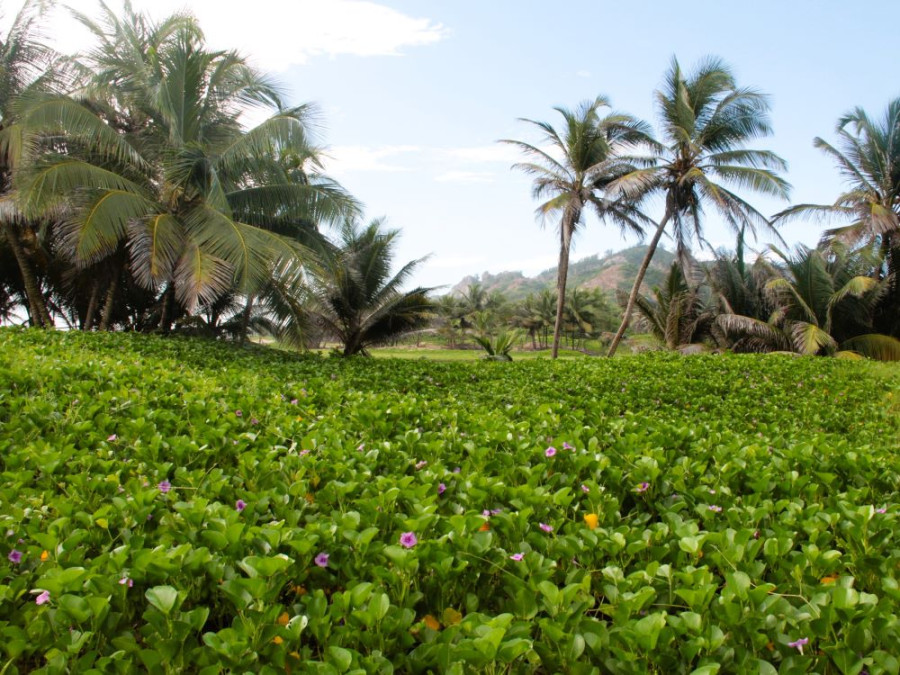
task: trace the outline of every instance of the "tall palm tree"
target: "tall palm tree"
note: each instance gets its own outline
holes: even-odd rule
[[[574,234],[582,224],[585,210],[591,208],[602,221],[610,221],[625,231],[643,234],[644,217],[631,202],[611,199],[604,193],[609,184],[634,168],[626,153],[637,145],[652,145],[649,125],[626,114],[611,113],[601,117],[601,111],[609,106],[609,101],[603,96],[591,101],[586,101],[573,111],[559,107],[554,109],[563,117],[563,126],[559,131],[549,123],[525,119],[524,121],[540,130],[542,138],[538,145],[516,140],[502,140],[519,148],[530,160],[513,166],[534,177],[533,196],[542,201],[536,212],[543,224],[549,216],[558,217],[560,242],[557,278],[557,302],[552,357],[557,359],[564,318],[565,296],[571,245]]]
[[[232,51],[208,51],[194,18],[178,14],[155,24],[126,4],[124,20],[105,9],[102,25],[81,16],[100,44],[84,61],[97,75],[80,99],[58,97],[39,100],[28,111],[25,122],[36,140],[52,140],[54,152],[41,152],[20,181],[25,208],[35,214],[54,206],[64,206],[70,214],[61,226],[61,238],[72,259],[84,266],[112,257],[120,269],[125,265],[145,288],[164,288],[160,324],[165,329],[172,299],[189,309],[233,289],[250,295],[264,284],[277,261],[303,254],[297,238],[320,221],[337,220],[357,206],[334,182],[297,179],[297,165],[288,158],[311,155],[310,131],[315,111],[309,106],[283,108],[277,88]],[[276,108],[275,114],[249,132],[241,127],[240,116],[249,107]],[[107,308],[115,301],[117,274],[107,292]]]
[[[329,253],[323,254],[321,262],[312,272],[306,309],[307,319],[341,342],[344,356],[367,353],[368,348],[426,326],[434,313],[434,302],[427,296],[431,289],[419,287],[405,292],[401,289],[424,259],[411,260],[392,275],[393,250],[400,231],[383,229],[383,221],[376,219],[364,228],[349,220],[342,226],[340,243]]]
[[[707,58],[691,76],[684,73],[675,58],[666,74],[663,89],[656,92],[657,105],[664,139],[660,152],[653,165],[635,170],[617,182],[617,186],[627,198],[637,199],[652,193],[661,193],[665,200],[665,211],[656,229],[629,295],[622,321],[609,349],[608,356],[613,356],[628,326],[642,281],[664,231],[670,224],[680,257],[684,258],[691,236],[703,243],[702,218],[704,204],[712,205],[728,225],[737,230],[745,228],[755,235],[757,225],[770,227],[769,221],[745,200],[726,187],[727,184],[786,199],[790,185],[776,173],[786,168],[783,160],[771,151],[745,149],[745,144],[750,140],[770,134],[767,97],[754,90],[738,87],[729,68],[719,59]]]
[[[22,133],[18,112],[22,100],[41,92],[52,91],[61,84],[66,69],[59,55],[42,42],[37,23],[40,17],[41,2],[28,0],[15,17],[6,35],[0,38],[0,233],[12,252],[22,280],[22,291],[32,325],[43,327],[53,327],[32,254],[37,244],[32,221],[26,218],[16,203],[12,184],[13,172],[20,161]]]
[[[787,219],[812,215],[822,218],[838,218],[850,221],[848,225],[826,231],[823,242],[841,241],[855,247],[863,242],[880,250],[885,264],[874,271],[877,279],[889,278],[888,291],[879,307],[879,316],[875,318],[883,332],[900,336],[900,97],[890,101],[881,119],[873,119],[861,108],[856,108],[839,119],[836,130],[838,141],[837,147],[819,137],[814,138],[814,146],[822,150],[834,161],[849,188],[828,205],[798,204],[777,214],[775,219]]]

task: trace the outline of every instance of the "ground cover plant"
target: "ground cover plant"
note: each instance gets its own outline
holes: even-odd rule
[[[0,672],[248,672],[897,673],[900,547],[897,543],[900,376],[894,365],[782,356],[657,354],[602,360],[455,363],[330,358],[172,338],[1,330],[0,346]]]

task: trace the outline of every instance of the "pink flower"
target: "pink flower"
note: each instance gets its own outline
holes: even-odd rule
[[[789,642],[788,645],[789,646],[797,649],[802,656],[803,652],[803,647],[809,642],[809,638],[804,637],[792,642]]]
[[[637,490],[638,493],[643,493],[647,491],[651,485],[647,482],[643,482],[638,485]]]
[[[251,420],[251,424],[253,425],[257,425],[259,424],[259,420],[256,418],[252,418]]]
[[[581,488],[582,492],[587,493],[591,492],[590,491],[590,489],[587,485],[583,484],[582,483]]]
[[[516,553],[511,555],[510,554],[509,558],[514,561],[522,561],[524,557],[524,553]]]
[[[15,549],[12,549],[8,555],[8,560],[14,564],[20,564],[22,557],[22,552]]]
[[[406,548],[410,548],[414,547],[417,543],[417,538],[414,532],[405,532],[401,534],[399,542],[402,546]]]
[[[570,450],[574,451],[575,449],[575,447],[566,442],[564,442],[563,445],[563,449],[566,450]]]
[[[544,453],[546,457],[552,457],[556,455],[557,451],[555,447],[551,446],[546,449]]]
[[[171,483],[167,480],[162,480],[157,486],[161,493],[168,493],[171,489]]]
[[[118,582],[121,585],[126,585],[130,588],[133,587],[134,583],[132,579],[126,576],[121,577]]]
[[[415,464],[415,470],[419,470],[425,467],[428,463],[426,460],[421,460]]]
[[[291,406],[292,405],[295,405],[295,407],[298,403],[298,399],[295,398],[290,401]]]
[[[117,435],[115,434],[111,434],[107,439],[108,442],[115,442],[117,439]]]
[[[329,557],[330,557],[328,553],[322,552],[315,557],[314,562],[317,566],[324,568],[328,566]]]
[[[240,499],[238,499],[235,504],[235,509],[239,512],[241,512],[246,508],[247,504],[244,500]]]
[[[305,455],[309,454],[310,450],[306,449],[302,449],[298,454],[300,456],[305,456]]]
[[[238,408],[235,412],[236,417],[242,417],[243,412],[239,409]]]
[[[35,601],[37,605],[42,605],[50,601],[50,592],[45,590],[36,597]]]
[[[887,509],[886,507],[882,507],[875,509],[875,512],[881,514],[882,514],[886,513]]]
[[[554,528],[551,525],[543,523],[539,524],[540,529],[547,533],[552,533]]]
[[[439,495],[442,495],[446,490],[446,486],[443,482],[438,485],[437,491]]]
[[[722,511],[722,507],[717,505],[709,505],[708,509],[713,512],[717,513]]]

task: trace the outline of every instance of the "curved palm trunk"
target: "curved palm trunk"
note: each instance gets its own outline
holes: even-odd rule
[[[93,328],[99,303],[100,286],[98,281],[94,281],[92,288],[82,327],[82,331],[89,331]]]
[[[124,260],[120,259],[113,264],[113,275],[107,293],[98,330],[102,332],[109,330],[113,311],[120,282],[124,266]]]
[[[571,240],[571,217],[566,217],[563,222],[560,229],[561,233],[561,242],[558,267],[557,287],[558,293],[552,352],[552,358],[556,360],[558,356],[565,303],[565,294],[569,261],[569,255]]]
[[[11,223],[6,227],[6,236],[18,264],[22,278],[32,325],[36,327],[53,328],[53,322],[49,314],[45,300],[41,292],[39,283],[21,241],[15,224]]]
[[[612,357],[615,353],[630,322],[631,315],[642,283],[647,270],[666,226],[672,214],[672,210],[668,209],[660,222],[649,245],[648,250],[642,262],[630,293],[621,324],[610,346],[607,356]]]

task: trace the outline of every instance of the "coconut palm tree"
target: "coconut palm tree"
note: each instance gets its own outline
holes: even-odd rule
[[[731,185],[782,198],[788,197],[789,185],[776,172],[786,168],[783,160],[770,151],[745,149],[747,141],[770,134],[767,97],[754,90],[738,87],[729,68],[720,59],[708,58],[690,75],[686,75],[675,58],[665,77],[664,87],[655,94],[664,140],[656,160],[651,166],[639,168],[618,180],[616,186],[627,198],[638,199],[653,193],[663,194],[665,201],[665,208],[628,297],[622,321],[608,351],[608,356],[614,355],[628,325],[644,276],[663,233],[670,224],[680,258],[685,258],[691,236],[703,244],[702,219],[704,205],[712,205],[727,224],[736,230],[744,228],[755,235],[757,226],[770,227],[769,221],[741,197],[726,186]]]
[[[821,354],[832,355],[852,352],[882,360],[900,360],[900,340],[874,332],[872,324],[873,307],[885,289],[885,280],[877,280],[863,273],[871,267],[867,251],[839,246],[826,250],[808,248],[800,245],[791,256],[772,246],[772,250],[780,260],[779,273],[765,284],[766,293],[775,310],[767,321],[741,315],[723,314],[716,318],[717,323],[730,337],[737,338],[741,349],[749,351],[787,351],[807,355]]]
[[[557,278],[557,300],[552,357],[557,358],[563,325],[566,289],[570,251],[573,237],[582,224],[585,211],[591,208],[603,222],[612,222],[624,230],[642,235],[646,219],[630,201],[614,200],[605,195],[608,185],[634,168],[626,153],[637,145],[652,145],[649,125],[625,114],[613,112],[601,117],[601,112],[610,106],[605,96],[593,100],[584,102],[574,111],[559,107],[554,109],[563,117],[563,126],[559,131],[549,123],[525,119],[527,123],[537,128],[543,136],[537,145],[517,140],[502,140],[519,148],[530,160],[513,166],[534,177],[533,196],[542,201],[536,212],[543,225],[549,217],[557,217],[560,239]]]
[[[427,294],[433,289],[418,287],[408,291],[401,289],[425,258],[407,262],[392,276],[391,269],[398,230],[384,230],[382,221],[377,219],[364,228],[353,221],[346,221],[340,231],[340,243],[330,252],[324,253],[320,262],[311,272],[305,311],[307,320],[341,342],[344,356],[359,354],[367,355],[368,348],[427,326],[434,312],[434,304]]]
[[[888,290],[878,308],[876,323],[882,331],[900,337],[900,98],[890,101],[882,117],[874,120],[861,108],[857,108],[840,118],[836,130],[838,141],[837,147],[817,136],[813,145],[826,153],[836,165],[849,188],[828,205],[798,204],[777,214],[774,218],[783,220],[811,215],[827,219],[837,218],[849,221],[848,225],[826,231],[823,242],[839,241],[854,246],[865,244],[880,250],[884,264],[873,271],[877,279],[888,279]]]
[[[320,222],[339,219],[356,208],[355,202],[334,182],[298,177],[295,157],[306,158],[315,152],[309,133],[315,118],[312,106],[282,107],[278,89],[232,51],[208,51],[194,18],[178,14],[155,24],[126,5],[124,20],[105,9],[103,24],[79,17],[95,34],[100,46],[83,61],[97,76],[81,98],[55,97],[35,101],[24,118],[35,142],[45,143],[20,182],[23,205],[30,214],[56,207],[66,208],[68,215],[60,227],[61,240],[70,257],[81,267],[111,258],[146,288],[164,288],[160,324],[165,329],[170,321],[173,300],[189,309],[229,291],[251,296],[264,284],[279,260],[305,254],[298,239]],[[240,124],[240,115],[251,107],[277,110],[265,122],[246,132]],[[119,275],[114,275],[106,296],[106,308],[114,303]]]
[[[19,163],[22,146],[22,133],[18,112],[22,101],[40,92],[53,91],[63,82],[66,68],[59,55],[41,41],[38,25],[42,3],[28,0],[15,17],[6,35],[0,38],[0,237],[11,250],[22,281],[21,289],[32,325],[42,327],[53,326],[35,265],[34,253],[38,245],[33,221],[25,217],[16,204],[12,183],[13,172]]]

